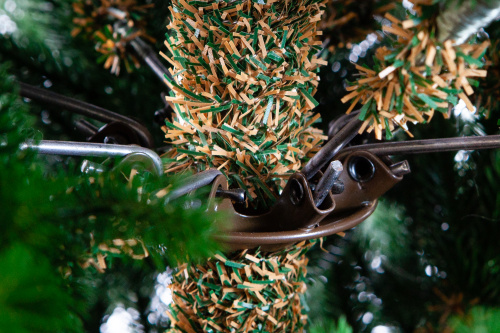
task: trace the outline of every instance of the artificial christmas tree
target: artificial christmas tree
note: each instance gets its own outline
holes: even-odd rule
[[[459,48],[444,39],[433,39],[433,31],[445,31],[438,22],[453,23],[455,18],[493,10],[495,4],[464,0],[455,10],[453,1],[432,6],[421,0],[410,9],[378,0],[352,15],[352,2],[334,1],[328,4],[330,17],[323,43],[312,39],[320,20],[321,3],[261,2],[224,3],[173,2],[166,56],[173,68],[165,69],[147,43],[163,40],[161,29],[167,25],[168,4],[143,1],[74,1],[74,5],[54,0],[46,2],[6,1],[3,7],[4,43],[0,45],[2,58],[13,61],[12,72],[21,80],[70,95],[150,121],[155,109],[169,143],[174,145],[162,158],[170,175],[190,168],[198,179],[206,168],[220,168],[219,174],[213,174],[210,198],[225,198],[213,207],[225,209],[227,217],[210,217],[214,227],[229,216],[237,219],[217,237],[234,248],[254,249],[222,254],[200,265],[192,264],[174,278],[175,300],[172,325],[182,329],[208,330],[302,330],[304,314],[293,291],[301,291],[307,278],[301,273],[275,271],[272,262],[295,265],[293,254],[278,252],[303,238],[314,238],[356,225],[374,211],[377,197],[397,183],[406,171],[406,163],[395,163],[375,156],[379,151],[394,154],[416,149],[411,144],[350,147],[337,156],[317,152],[327,136],[309,127],[317,120],[311,111],[317,100],[320,111],[337,104],[339,112],[322,112],[322,118],[331,119],[349,109],[340,105],[346,76],[354,85],[352,98],[362,102],[362,111],[333,123],[328,134],[334,143],[340,133],[351,132],[327,148],[342,149],[348,142],[365,143],[369,135],[353,137],[365,120],[364,130],[373,131],[377,138],[390,137],[393,124],[426,120],[437,110],[456,120],[460,134],[493,133],[496,129],[494,96],[488,98],[481,86],[484,62],[494,66],[495,48],[489,61],[483,57],[488,42],[481,33]],[[461,222],[461,214],[451,215],[444,205],[453,203],[447,191],[462,198],[474,188],[467,177],[474,171],[488,195],[480,196],[479,217],[495,221],[495,192],[487,185],[497,183],[496,160],[462,151],[451,164],[450,156],[441,152],[434,161],[422,157],[409,161],[417,167],[418,195],[388,195],[398,208],[383,203],[384,223],[380,214],[342,240],[334,237],[324,245],[330,252],[321,258],[340,262],[332,265],[312,260],[311,276],[329,275],[328,290],[336,290],[328,306],[310,314],[315,321],[342,314],[360,331],[382,325],[405,329],[463,327],[464,318],[449,319],[449,313],[465,314],[472,305],[494,306],[497,254],[486,237],[494,234],[495,222],[472,226]],[[135,292],[125,301],[141,310],[143,326],[155,325],[147,318],[147,291],[139,290],[144,277],[155,272],[147,257],[133,278],[113,258],[153,254],[158,265],[163,253],[174,256],[176,238],[181,249],[189,239],[191,256],[208,244],[209,237],[198,237],[200,216],[189,218],[191,212],[205,212],[206,196],[182,196],[190,179],[179,180],[173,187],[166,182],[158,183],[138,164],[108,172],[114,164],[97,159],[92,169],[108,171],[63,184],[64,192],[104,204],[88,207],[74,229],[59,221],[62,235],[83,240],[80,247],[71,247],[71,242],[62,242],[56,251],[43,249],[68,283],[68,291],[99,282],[103,289],[120,290],[106,278],[140,283],[123,283]],[[136,138],[144,129],[132,133],[75,119],[83,140],[91,137],[113,143],[158,144],[161,140],[159,125],[152,125],[154,140]],[[33,112],[39,112],[45,138],[74,139],[72,126],[75,116],[39,108],[32,102]],[[344,193],[340,183],[330,184],[335,190],[320,201],[317,171],[324,165],[333,168],[332,157],[343,162]],[[291,297],[291,309],[282,317],[262,303],[284,303],[265,290],[281,283],[280,273],[298,281],[280,299]],[[415,137],[456,136],[455,123],[442,121],[437,113],[429,126],[409,128]],[[459,107],[450,112],[458,95],[470,109],[473,103],[481,111],[481,100],[487,102],[490,120],[457,118]],[[468,234],[483,245],[476,251],[458,251],[470,269],[466,275],[454,262],[453,251],[439,249],[444,243],[460,248]],[[56,190],[50,200],[55,222],[69,217],[75,202],[65,204]],[[86,328],[95,327],[104,311],[102,297],[93,295],[88,302],[98,316],[86,320]],[[400,283],[409,277],[415,283],[412,292],[390,293],[383,281]],[[227,186],[246,190],[248,201],[232,204]],[[143,220],[166,221],[165,231],[178,230],[177,237],[158,233],[158,224],[143,224]],[[122,65],[132,72],[114,77],[95,65],[95,59],[117,75]],[[36,89],[22,85],[21,94],[39,102]],[[347,35],[356,17],[370,17],[353,34]],[[61,173],[61,164],[47,158],[42,165]],[[158,96],[162,90],[171,90],[168,108]],[[441,215],[450,218],[437,224],[418,224]],[[347,61],[356,62],[366,77],[348,76],[357,71]],[[473,145],[461,144],[468,149],[483,147],[486,140],[477,139]],[[296,220],[276,219],[289,208]],[[50,6],[55,19],[50,27],[44,19]],[[489,316],[480,311],[470,312],[478,322]],[[393,35],[384,36],[375,22],[380,22]],[[363,64],[363,57],[375,53],[374,63]],[[478,20],[462,20],[476,32]],[[60,263],[61,254],[70,254],[70,265]],[[485,286],[481,293],[474,292],[474,280]],[[340,41],[332,38],[336,27],[342,27]],[[167,74],[167,86],[159,84],[155,78]],[[341,227],[342,210],[352,223]],[[19,241],[21,233],[13,232],[8,244]],[[400,177],[377,181],[381,173]],[[475,99],[469,93],[474,85],[480,86]],[[109,201],[113,203],[113,216],[105,211]],[[90,273],[108,268],[104,277]],[[120,225],[117,235],[105,228]],[[303,219],[301,215],[312,211],[315,217]],[[408,214],[412,219],[387,220]],[[25,173],[17,178],[36,182]],[[408,248],[392,244],[399,238]],[[329,64],[317,72],[316,67],[328,60]],[[475,219],[474,209],[468,209],[469,219]],[[7,245],[5,253],[19,254]],[[372,194],[353,196],[375,188]],[[9,218],[20,225],[26,220]],[[187,217],[184,223],[176,223],[181,216]],[[252,235],[264,230],[271,235]],[[497,37],[491,29],[492,46]],[[461,237],[443,237],[448,232]],[[486,132],[478,122],[489,125]],[[366,40],[359,36],[372,32]],[[118,298],[109,296],[111,305]],[[469,281],[458,276],[472,276]]]

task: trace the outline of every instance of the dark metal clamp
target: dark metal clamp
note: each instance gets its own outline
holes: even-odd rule
[[[410,173],[408,161],[394,162],[388,157],[392,155],[424,153],[459,150],[488,149],[500,147],[500,135],[480,137],[453,138],[379,143],[346,147],[357,134],[361,124],[357,119],[341,119],[345,123],[306,165],[303,170],[292,175],[277,201],[269,211],[258,215],[248,215],[238,212],[230,199],[214,200],[218,192],[228,190],[227,179],[215,170],[211,170],[209,182],[206,177],[204,182],[212,185],[209,197],[211,210],[224,210],[230,214],[231,224],[226,221],[215,221],[226,228],[226,233],[217,237],[233,249],[251,248],[259,246],[265,250],[275,250],[300,241],[331,235],[354,227],[370,216],[376,208],[378,198],[402,180],[404,175]]]

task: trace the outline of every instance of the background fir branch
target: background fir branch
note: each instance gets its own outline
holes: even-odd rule
[[[39,331],[81,331],[86,310],[85,299],[94,283],[87,275],[86,271],[101,272],[115,261],[130,256],[137,259],[151,253],[155,269],[164,269],[167,263],[175,264],[179,260],[197,260],[205,258],[219,248],[211,237],[218,229],[212,224],[214,215],[207,214],[205,205],[195,207],[188,205],[194,198],[175,200],[166,205],[160,200],[153,201],[147,195],[174,182],[170,179],[164,178],[158,179],[146,172],[137,174],[133,181],[127,182],[119,170],[97,175],[84,176],[70,169],[50,173],[33,153],[19,150],[19,145],[26,140],[26,130],[32,126],[33,120],[27,113],[26,105],[20,101],[15,84],[3,65],[0,69],[0,131],[1,135],[0,156],[0,201],[2,205],[0,218],[0,262],[4,263],[0,293],[1,327],[17,332]],[[125,248],[119,240],[123,240],[131,248]],[[112,251],[110,244],[121,251]],[[139,245],[127,240],[139,240]],[[95,275],[91,278],[98,280],[99,276]]]
[[[72,297],[59,274],[44,255],[35,251],[24,243],[20,242],[4,246],[0,251],[0,262],[3,271],[0,277],[0,325],[4,331],[25,333],[32,332],[82,332],[82,322],[75,313],[74,307],[76,302]]]
[[[332,320],[324,321],[320,321],[312,324],[309,329],[311,333],[352,333],[353,331],[349,325],[344,317],[340,317],[337,323]]]
[[[470,312],[470,314],[465,317],[454,316],[450,321],[451,326],[455,333],[477,332],[493,332],[500,327],[500,310],[497,308],[490,308],[474,307]]]
[[[36,220],[29,218],[30,214],[41,200],[47,201],[44,182],[34,187],[32,192],[28,190],[30,180],[37,182],[41,171],[33,162],[33,155],[19,150],[19,144],[24,140],[23,129],[32,124],[32,119],[26,116],[26,108],[19,100],[11,78],[6,73],[5,64],[0,69],[0,131],[1,135],[0,156],[0,200],[1,204],[0,215],[0,262],[3,268],[0,280],[0,327],[8,331],[29,332],[36,330],[43,332],[62,331],[81,332],[82,324],[75,314],[75,303],[68,292],[66,284],[55,266],[51,265],[51,259],[40,251],[39,241],[45,237],[38,232],[43,230]],[[30,202],[25,193],[36,193],[39,200]],[[31,179],[28,175],[35,175]],[[53,228],[47,224],[48,229]]]

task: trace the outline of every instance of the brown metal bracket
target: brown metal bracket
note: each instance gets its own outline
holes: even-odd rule
[[[343,193],[333,196],[337,205],[336,212],[346,211],[360,207],[376,200],[403,179],[402,175],[395,174],[391,167],[387,165],[379,158],[370,152],[362,151],[357,151],[348,155],[341,160],[345,169],[340,178],[344,183],[345,188]]]
[[[239,213],[229,199],[215,200],[216,194],[218,189],[226,190],[228,186],[226,178],[222,175],[217,177],[213,183],[209,197],[210,203],[209,211],[225,211],[229,216],[229,221],[216,221],[226,232],[217,237],[232,249],[238,249],[251,248],[260,246],[264,250],[275,250],[299,241],[331,235],[354,227],[371,215],[377,204],[377,199],[401,180],[403,176],[395,174],[379,157],[367,152],[355,152],[344,159],[343,164],[353,168],[342,173],[341,179],[346,187],[343,193],[334,195],[330,193],[320,207],[315,207],[312,193],[311,184],[303,173],[297,173],[291,176],[286,186],[275,205],[265,214],[251,216]],[[363,170],[367,164],[370,168]],[[368,171],[363,175],[362,171]]]
[[[297,173],[290,177],[287,185],[271,210],[263,214],[257,215],[246,215],[236,211],[230,200],[226,199],[219,203],[215,203],[217,210],[221,208],[229,211],[237,218],[232,221],[229,231],[234,232],[242,232],[246,233],[263,232],[274,232],[296,230],[298,229],[305,230],[313,228],[318,225],[320,221],[334,210],[335,204],[330,194],[318,208],[314,204],[312,192],[304,175]],[[227,190],[227,181],[224,176],[217,178],[212,187],[211,195],[217,191],[218,185]]]

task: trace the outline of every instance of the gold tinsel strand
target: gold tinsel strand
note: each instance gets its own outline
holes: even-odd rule
[[[316,28],[323,12],[324,1],[288,1],[282,0],[221,2],[205,1],[187,2],[183,0],[174,0],[171,7],[172,19],[168,27],[171,35],[165,42],[169,54],[161,54],[173,66],[170,73],[173,79],[166,78],[173,92],[167,99],[174,109],[174,117],[164,127],[166,138],[174,147],[164,159],[167,173],[191,169],[198,171],[210,168],[219,168],[228,178],[230,185],[247,189],[251,208],[266,208],[275,200],[291,174],[300,170],[303,165],[317,150],[325,136],[311,125],[320,119],[310,111],[318,104],[313,98],[318,82],[318,67],[327,63],[314,55],[320,50],[321,42],[315,39],[320,33]]]
[[[259,249],[239,251],[226,256],[218,254],[203,265],[191,265],[185,264],[179,267],[173,278],[173,283],[168,287],[172,290],[173,304],[168,312],[172,327],[171,332],[186,332],[190,333],[207,332],[290,332],[294,333],[301,332],[308,319],[300,303],[306,288],[307,260],[305,254],[318,240],[300,242],[290,248],[273,253],[262,253]]]

